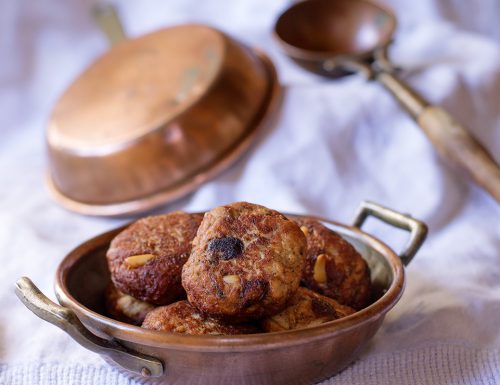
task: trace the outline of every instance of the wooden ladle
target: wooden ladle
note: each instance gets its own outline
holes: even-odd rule
[[[396,76],[394,67],[387,58],[387,48],[391,41],[396,25],[396,18],[392,12],[366,0],[310,0],[295,3],[278,17],[275,26],[275,34],[285,53],[297,63],[306,69],[324,76],[335,78],[353,73],[360,72],[370,79],[378,80],[400,103],[418,123],[444,160],[466,173],[500,204],[500,167],[489,153],[468,131],[443,109],[430,103]]]

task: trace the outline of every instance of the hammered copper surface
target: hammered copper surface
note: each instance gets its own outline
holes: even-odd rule
[[[254,139],[256,131],[268,122],[277,106],[279,90],[273,65],[265,55],[248,48],[219,31],[203,25],[186,25],[164,29],[135,39],[122,41],[97,60],[70,86],[57,103],[50,119],[47,135],[50,169],[48,182],[57,200],[70,209],[87,214],[100,215],[118,215],[147,210],[188,193],[238,158]]]

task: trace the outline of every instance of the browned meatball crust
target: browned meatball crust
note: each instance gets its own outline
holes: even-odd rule
[[[121,292],[111,283],[108,286],[105,294],[106,298],[106,308],[110,316],[115,319],[120,321],[137,325],[141,325],[147,313],[154,309],[154,306],[146,302],[142,301]]]
[[[265,332],[270,332],[283,331],[315,326],[330,321],[344,317],[354,313],[355,310],[347,306],[339,304],[338,302],[328,297],[320,295],[306,288],[300,287],[287,306],[282,312],[261,321],[261,325]]]
[[[231,322],[241,322],[275,314],[283,309],[300,284],[301,273],[304,267],[306,242],[304,235],[295,223],[276,211],[258,205],[241,202],[215,208],[206,213],[194,240],[192,252],[182,271],[182,283],[187,293],[189,301],[201,311],[211,316]]]
[[[147,217],[139,220],[132,224],[114,238],[107,253],[107,259],[113,283],[121,291],[143,301],[158,305],[171,303],[185,294],[181,284],[181,273],[182,267],[189,256],[192,242],[203,216],[199,214],[189,214],[181,212],[174,212],[167,214]]]
[[[142,327],[149,329],[182,334],[199,335],[224,335],[249,334],[258,332],[259,330],[256,326],[243,324],[235,325],[227,324],[219,320],[205,316],[187,301],[180,301],[169,305],[160,307],[148,313],[143,323]]]
[[[297,223],[306,236],[307,242],[306,264],[303,273],[302,281],[305,286],[319,293],[332,298],[341,303],[359,310],[366,306],[370,300],[371,290],[370,272],[368,266],[362,257],[351,244],[344,240],[340,235],[326,227],[317,221],[308,219],[295,219]]]

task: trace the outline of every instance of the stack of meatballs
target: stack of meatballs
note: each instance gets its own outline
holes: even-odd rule
[[[243,202],[215,208],[204,215],[177,212],[141,219],[132,224],[114,238],[107,253],[107,260],[112,280],[106,293],[106,303],[109,314],[117,320],[136,324],[148,329],[194,335],[225,335],[283,331],[313,326],[349,315],[366,306],[370,300],[370,272],[366,263],[354,247],[336,233],[314,220],[288,218],[280,213],[262,206]]]

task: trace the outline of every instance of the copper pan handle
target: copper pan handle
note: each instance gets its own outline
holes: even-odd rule
[[[16,287],[15,292],[18,297],[29,310],[42,319],[53,324],[66,332],[78,343],[89,350],[107,356],[112,360],[125,369],[145,377],[158,377],[163,375],[164,371],[162,362],[155,358],[144,355],[130,350],[112,340],[103,339],[90,332],[81,322],[73,311],[55,303],[45,296],[34,284],[28,277],[21,277],[16,283]]]
[[[366,219],[370,216],[376,217],[386,223],[410,232],[410,236],[408,241],[402,252],[399,253],[399,256],[405,266],[409,264],[416,253],[423,243],[427,235],[428,229],[426,224],[409,216],[372,202],[368,201],[363,201],[358,208],[355,218],[352,225],[360,229]]]
[[[113,4],[106,2],[99,2],[92,6],[92,15],[94,19],[102,31],[106,36],[110,44],[114,45],[126,39],[126,35],[123,28],[118,12],[116,8]]]

